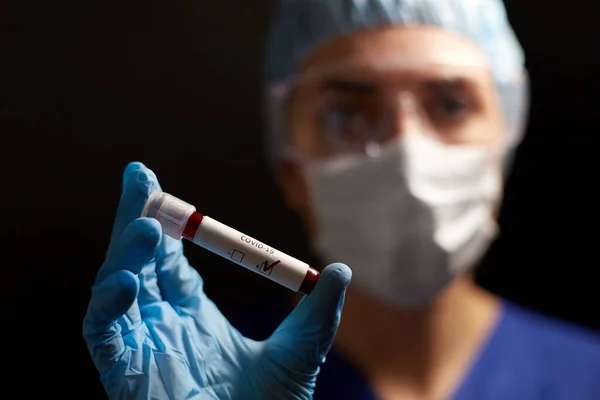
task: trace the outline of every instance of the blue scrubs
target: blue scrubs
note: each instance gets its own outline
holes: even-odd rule
[[[584,328],[530,311],[510,302],[504,302],[501,316],[496,326],[460,385],[450,399],[456,400],[600,400],[600,335]],[[315,400],[343,399],[348,400],[378,400],[359,371],[338,353],[331,351],[318,377]],[[253,326],[257,326],[255,318]]]

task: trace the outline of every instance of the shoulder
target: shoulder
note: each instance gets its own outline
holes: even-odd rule
[[[505,314],[503,322],[504,328],[505,340],[513,342],[514,346],[508,346],[520,354],[523,365],[529,376],[534,376],[552,393],[560,398],[568,395],[569,398],[588,398],[590,391],[600,391],[600,334],[592,329],[527,309],[514,304],[507,303],[505,307]],[[557,395],[562,392],[564,396]],[[503,329],[500,325],[499,330]]]
[[[510,302],[504,302],[502,315],[495,329],[491,334],[470,373],[465,380],[457,398],[462,399],[491,399],[524,398],[531,400],[586,400],[597,399],[600,392],[600,335],[593,330],[527,309]]]
[[[562,355],[567,359],[580,362],[586,358],[597,359],[596,362],[600,362],[600,333],[583,326],[537,312],[509,302],[505,302],[504,320],[501,324],[506,325],[507,330],[519,335],[521,341],[533,351],[544,351],[539,355],[554,356]]]

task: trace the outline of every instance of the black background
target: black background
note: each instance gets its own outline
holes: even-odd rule
[[[310,258],[299,221],[285,209],[263,159],[260,68],[261,40],[274,3],[253,1],[140,1],[6,0],[0,4],[0,90],[2,195],[0,202],[2,246],[2,322],[2,398],[42,398],[53,396],[93,399],[106,398],[81,336],[81,323],[97,269],[101,265],[120,192],[122,170],[128,161],[141,160],[156,172],[164,189],[196,205],[200,211],[300,258]],[[502,235],[480,269],[479,280],[489,289],[528,306],[599,329],[597,270],[598,266],[598,165],[600,151],[597,137],[600,75],[598,7],[590,0],[562,2],[517,0],[507,3],[511,20],[527,52],[533,99],[528,135],[518,152],[501,217]],[[205,278],[207,291],[228,316],[257,311],[285,291],[201,249],[186,245],[186,253]]]

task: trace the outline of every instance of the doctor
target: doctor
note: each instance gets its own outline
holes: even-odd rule
[[[524,310],[475,286],[470,273],[498,233],[495,219],[502,196],[503,175],[514,147],[519,143],[524,123],[527,84],[523,55],[499,0],[297,0],[284,2],[275,17],[268,43],[267,60],[271,162],[289,207],[303,218],[315,252],[328,264],[315,290],[301,301],[266,342],[250,341],[233,328],[202,290],[203,280],[184,258],[181,243],[164,236],[157,221],[138,217],[149,194],[160,186],[155,175],[141,163],[132,163],[125,170],[123,192],[107,257],[99,272],[84,324],[84,336],[108,394],[111,399],[308,399],[382,400],[491,399],[597,399],[600,392],[600,342],[596,335],[574,326]]]

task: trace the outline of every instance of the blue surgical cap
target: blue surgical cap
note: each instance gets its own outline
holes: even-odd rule
[[[268,39],[267,50],[267,80],[269,84],[284,80],[295,74],[302,60],[322,42],[330,38],[366,29],[390,26],[404,26],[417,25],[438,26],[455,32],[475,42],[488,57],[496,80],[502,82],[521,72],[524,66],[524,53],[508,21],[505,9],[501,0],[283,0],[275,16]]]
[[[508,146],[515,147],[519,144],[523,134],[528,112],[528,79],[525,67],[525,55],[509,22],[502,0],[282,0],[273,20],[267,40],[266,58],[267,110],[269,125],[267,140],[268,154],[272,164],[285,147],[286,139],[282,106],[278,92],[282,83],[298,74],[301,63],[318,46],[328,39],[364,30],[390,26],[436,26],[459,34],[475,43],[488,58],[503,112],[507,128],[506,137]]]

